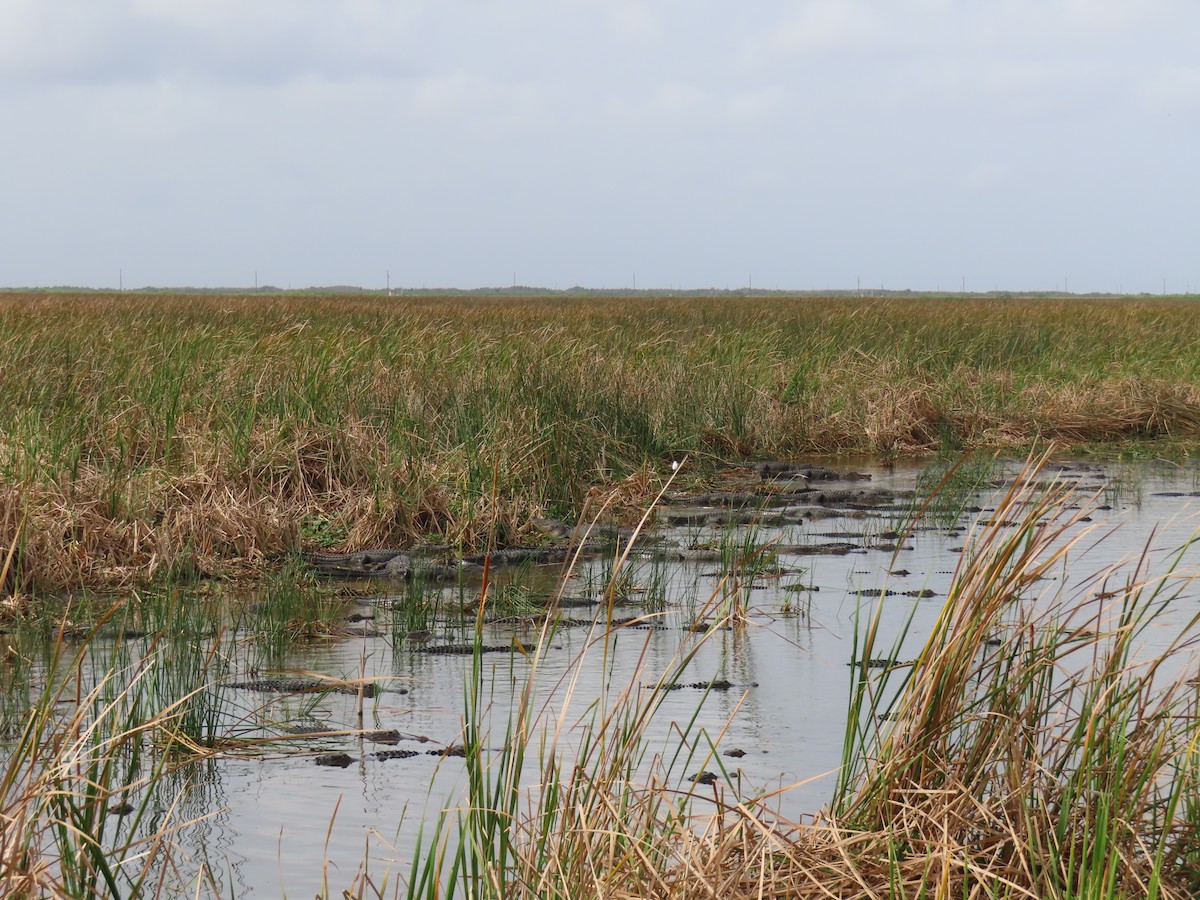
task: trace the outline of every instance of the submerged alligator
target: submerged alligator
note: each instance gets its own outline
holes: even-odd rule
[[[452,560],[392,548],[377,548],[345,553],[304,553],[304,560],[322,574],[346,577],[369,577],[409,580],[445,581],[482,572],[485,566],[495,567],[528,564],[557,564],[567,562],[578,556],[593,555],[613,547],[618,539],[632,537],[632,532],[606,526],[589,530],[571,529],[555,520],[537,520],[538,527],[547,533],[568,539],[565,543],[544,547],[516,546]]]
[[[413,578],[426,578],[430,580],[442,580],[456,576],[462,569],[461,565],[442,562],[409,554],[401,550],[380,548],[346,553],[308,553],[304,555],[304,560],[322,574],[347,577],[377,577],[401,580]]]
[[[486,554],[471,555],[456,561],[436,559],[394,549],[373,549],[339,554],[325,553],[307,553],[304,559],[321,574],[348,577],[370,577],[409,580],[445,581],[482,572],[486,565],[493,567],[526,564],[544,564],[561,563],[573,558],[575,554],[588,555],[599,552],[604,548],[598,542],[546,548],[524,547],[512,547]]]
[[[481,574],[486,566],[493,568],[522,565],[548,565],[569,563],[577,557],[590,557],[616,548],[614,542],[598,539],[590,539],[579,543],[555,545],[548,547],[511,547],[486,553],[467,556],[459,560],[446,560],[401,550],[380,548],[344,553],[305,553],[303,559],[322,575],[350,578],[381,578],[398,580],[451,581],[458,578]],[[674,561],[715,562],[721,559],[720,550],[686,547],[660,543],[637,552],[639,556]]]

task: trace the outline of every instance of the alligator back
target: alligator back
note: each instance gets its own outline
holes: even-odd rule
[[[310,553],[305,556],[306,561],[323,574],[344,575],[367,575],[406,574],[409,568],[408,556],[399,550],[382,548],[340,554],[322,553]]]

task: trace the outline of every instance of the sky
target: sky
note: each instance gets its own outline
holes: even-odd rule
[[[1198,0],[643,0],[4,0],[0,5],[0,287],[68,285],[100,288],[306,286],[686,288],[1147,291],[1200,291],[1200,8]]]

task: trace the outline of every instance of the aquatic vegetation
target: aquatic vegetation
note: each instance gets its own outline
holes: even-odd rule
[[[683,725],[678,746],[648,758],[647,732],[669,687],[680,681],[702,637],[683,647],[661,672],[652,672],[644,658],[623,684],[602,690],[600,699],[573,713],[575,687],[590,655],[607,656],[615,633],[599,617],[588,642],[548,700],[536,690],[545,639],[534,649],[528,675],[515,684],[512,710],[500,736],[483,727],[492,698],[478,652],[465,692],[463,751],[468,779],[466,795],[461,805],[444,811],[421,837],[407,881],[407,896],[573,896],[620,885],[651,861],[662,867],[670,857],[668,844],[655,840],[662,822],[679,818],[671,790],[636,787],[648,770],[665,786],[686,783],[685,769],[711,764],[715,744],[693,723]],[[363,875],[348,889],[352,895],[373,884]],[[543,638],[553,630],[549,620],[543,628]],[[715,600],[706,612],[717,612]]]
[[[660,612],[665,608],[669,574],[669,568],[663,561],[652,555],[648,557],[639,552],[623,560],[614,553],[601,554],[599,567],[589,570],[584,595],[602,598],[610,605],[628,604],[649,612]]]
[[[382,610],[377,610],[377,615],[382,612],[394,643],[404,641],[409,634],[425,633],[443,618],[447,607],[463,612],[461,618],[464,623],[467,601],[465,591],[460,591],[457,602],[444,602],[442,586],[438,585],[429,585],[419,578],[404,583],[402,590],[394,594]]]
[[[921,522],[929,523],[945,528],[953,527],[959,523],[968,505],[989,482],[1000,474],[1001,469],[995,455],[940,456],[923,470],[917,481],[916,494],[903,521],[897,523],[897,530],[905,531]]]
[[[80,898],[99,896],[164,896],[180,890],[212,896],[215,892],[203,872],[182,874],[171,835],[186,824],[174,815],[177,798],[162,793],[170,782],[171,754],[166,752],[197,711],[193,701],[204,688],[203,674],[192,670],[183,694],[169,692],[169,685],[186,676],[177,665],[168,673],[159,666],[172,655],[155,653],[128,667],[120,662],[93,679],[93,668],[81,666],[82,655],[71,658],[59,644],[41,676],[43,687],[27,692],[28,703],[14,740],[6,741],[0,757],[0,891],[6,896],[46,896]],[[9,731],[17,723],[9,716]]]
[[[699,715],[706,697],[723,690],[736,718],[739,686],[687,668],[708,642],[745,638],[747,629],[722,630],[740,613],[717,587],[695,613],[712,627],[680,631],[673,658],[650,652],[652,631],[609,627],[607,604],[598,605],[569,662],[554,658],[555,617],[541,617],[540,635],[485,666],[484,621],[535,599],[527,589],[498,581],[472,606],[450,602],[473,621],[471,663],[463,684],[462,731],[439,765],[464,794],[442,799],[435,780],[417,845],[396,849],[389,862],[366,854],[357,873],[327,867],[321,897],[562,897],[824,896],[1187,897],[1200,886],[1200,772],[1194,618],[1177,617],[1187,578],[1181,568],[1104,574],[1070,590],[1043,577],[1072,564],[1077,545],[1095,542],[1073,484],[1032,468],[1016,477],[968,541],[936,625],[919,652],[900,658],[904,636],[880,627],[888,601],[863,602],[855,644],[842,767],[830,778],[832,802],[800,823],[781,815],[781,789],[753,787],[718,751],[726,728]],[[327,696],[370,683],[366,671],[337,679],[234,673],[224,643],[247,635],[217,632],[203,604],[175,611],[170,591],[145,597],[147,624],[178,617],[187,626],[121,641],[84,639],[46,675],[34,665],[12,665],[6,687],[30,700],[3,706],[1,886],[9,892],[73,897],[233,893],[203,861],[183,859],[175,838],[190,821],[188,770],[222,754],[251,755],[314,736],[282,734],[284,722],[307,721]],[[278,621],[290,622],[320,591],[282,577],[262,588],[279,594]],[[762,551],[762,534],[742,526],[728,544],[738,566]],[[643,642],[633,669],[614,669],[616,642]],[[632,553],[608,572],[617,583]],[[1167,624],[1179,634],[1162,645]]]
[[[268,651],[277,655],[297,640],[326,636],[336,633],[336,623],[346,607],[346,600],[333,588],[320,582],[311,569],[293,558],[280,568],[267,572],[259,582],[250,602],[238,605],[238,618],[233,624],[234,632],[254,635]]]
[[[774,543],[763,539],[758,527],[753,523],[748,526],[728,528],[723,531],[719,542],[720,562],[717,572],[720,578],[719,590],[724,601],[724,611],[730,620],[744,625],[746,621],[746,610],[751,604],[751,592],[758,578],[777,570],[777,564]]]
[[[287,745],[301,745],[305,734],[285,729],[294,719],[273,717],[274,699],[260,702],[231,680],[230,656],[220,634],[199,641],[195,635],[167,633],[113,641],[95,632],[81,640],[44,647],[44,659],[9,668],[5,681],[7,701],[0,709],[0,895],[11,897],[120,897],[227,896],[216,872],[181,848],[178,838],[215,810],[192,796],[204,786],[198,772],[215,757],[287,752]],[[349,691],[357,682],[293,678],[296,689],[280,678],[274,698],[310,697],[309,708],[324,691]]]

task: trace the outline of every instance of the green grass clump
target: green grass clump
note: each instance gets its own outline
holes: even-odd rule
[[[993,524],[974,536],[937,624],[918,660],[874,674],[864,661],[897,654],[875,652],[875,620],[865,631],[848,724],[845,759],[832,819],[861,842],[863,864],[902,888],[890,896],[1188,897],[1200,886],[1200,824],[1194,800],[1200,787],[1196,687],[1191,680],[1199,616],[1174,627],[1164,649],[1148,651],[1145,643],[1196,577],[1172,570],[1150,576],[1139,569],[1115,584],[1100,579],[1082,596],[1053,595],[1038,587],[1049,574],[1069,566],[1073,548],[1085,537],[1086,509],[1070,511],[1069,489],[1040,491],[1028,472],[997,505],[996,519],[1017,521],[1015,529]]]
[[[198,741],[209,740],[213,716],[222,717],[209,692],[211,655],[180,655],[184,643],[170,649],[154,646],[135,660],[129,652],[105,654],[86,641],[69,651],[62,643],[49,648],[48,666],[24,684],[25,709],[5,711],[5,739],[0,755],[0,894],[7,897],[161,897],[185,893],[216,897],[216,886],[204,869],[196,870],[177,851],[174,833],[188,824],[176,814],[181,795],[173,776],[180,749],[190,759]]]

